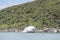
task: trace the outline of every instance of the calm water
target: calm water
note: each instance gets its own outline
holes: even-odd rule
[[[0,40],[60,40],[60,33],[22,33],[16,32],[18,33],[10,32],[3,32],[1,33],[0,31]]]

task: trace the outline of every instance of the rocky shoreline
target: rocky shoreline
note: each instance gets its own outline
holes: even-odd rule
[[[42,30],[37,30],[37,32],[40,32],[38,33],[42,32],[46,33],[44,32],[49,33],[60,33],[60,29],[52,28],[46,28]]]
[[[50,28],[46,28],[44,29],[36,30],[36,33],[60,33],[60,29]],[[14,29],[11,29],[7,30],[0,30],[0,32],[22,32],[23,30]]]

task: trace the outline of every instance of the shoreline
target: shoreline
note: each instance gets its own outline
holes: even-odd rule
[[[36,33],[60,33],[60,29],[51,28],[48,28],[44,29],[36,30],[35,34]],[[0,32],[22,32],[24,30],[13,29],[10,29],[6,30],[0,30]]]

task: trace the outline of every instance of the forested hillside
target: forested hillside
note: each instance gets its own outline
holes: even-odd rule
[[[36,27],[38,29],[45,28],[43,27],[49,28],[47,27],[56,28],[60,28],[60,0],[37,0],[35,1],[34,1],[22,4],[13,6],[0,10],[0,30],[9,29],[21,29],[21,30],[25,28],[27,26],[32,25]]]

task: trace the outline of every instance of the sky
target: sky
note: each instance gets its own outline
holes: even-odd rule
[[[33,0],[0,0],[0,9],[4,9],[4,8],[16,5],[28,2],[31,2]]]

